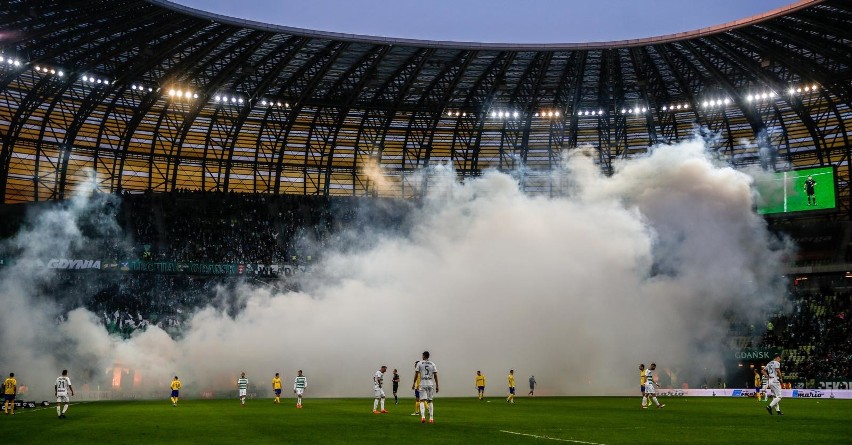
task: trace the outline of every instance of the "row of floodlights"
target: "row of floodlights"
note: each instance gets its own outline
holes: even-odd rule
[[[136,84],[132,84],[131,87],[132,90],[143,92],[147,91],[148,92],[153,92],[154,88],[153,87]]]
[[[64,77],[64,71],[38,65],[37,64],[34,68],[35,71],[44,74],[52,75],[56,75],[60,77]]]
[[[200,96],[196,93],[190,90],[186,90],[176,89],[173,88],[168,90],[168,96],[172,98],[179,99],[196,99]]]
[[[86,75],[82,75],[81,79],[84,83],[95,84],[109,85],[111,83],[109,80],[93,76]]]
[[[18,59],[10,57],[8,57],[0,55],[0,64],[5,64],[11,66],[15,66],[17,67],[21,66],[21,61]]]

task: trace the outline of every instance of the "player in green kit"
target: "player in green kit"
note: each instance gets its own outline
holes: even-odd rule
[[[307,378],[303,375],[303,371],[299,370],[297,376],[294,381],[294,392],[297,398],[296,408],[302,409],[302,397],[307,385]]]
[[[247,392],[248,380],[245,375],[245,372],[242,372],[240,377],[237,382],[239,392],[239,396],[241,404],[241,406],[245,407],[245,401]]]

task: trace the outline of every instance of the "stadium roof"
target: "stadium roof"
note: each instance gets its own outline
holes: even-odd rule
[[[713,134],[716,147],[733,165],[762,164],[775,170],[831,164],[839,167],[841,200],[849,210],[849,130],[852,83],[852,7],[849,2],[806,0],[766,14],[720,26],[664,37],[616,42],[535,46],[402,40],[300,30],[214,15],[161,0],[46,0],[38,2],[11,0],[0,6],[0,195],[5,203],[62,198],[88,179],[88,170],[96,171],[95,181],[102,190],[167,191],[177,188],[273,193],[414,196],[427,182],[424,167],[450,163],[461,177],[474,176],[489,168],[519,169],[526,190],[548,193],[553,185],[547,171],[557,164],[563,151],[590,145],[602,170],[609,172],[615,160],[646,152],[650,146],[689,138],[698,132]],[[385,173],[386,181],[371,181],[376,166]]]

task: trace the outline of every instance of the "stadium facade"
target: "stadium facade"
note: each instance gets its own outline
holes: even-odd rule
[[[720,26],[656,38],[600,43],[524,45],[420,41],[336,34],[281,27],[220,16],[159,0],[8,0],[0,12],[0,201],[7,203],[62,199],[92,178],[103,191],[167,191],[181,189],[290,194],[414,196],[428,184],[430,166],[450,164],[462,179],[492,168],[517,171],[523,188],[536,194],[552,191],[551,171],[566,150],[589,146],[603,172],[611,172],[617,160],[645,153],[653,144],[677,142],[702,133],[726,160],[737,166],[758,164],[774,171],[817,166],[837,166],[841,210],[850,213],[850,118],[852,111],[852,4],[845,1],[803,0],[775,11]],[[388,181],[380,188],[369,173],[380,167]]]

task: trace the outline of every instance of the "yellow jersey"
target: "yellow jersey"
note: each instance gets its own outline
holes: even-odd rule
[[[508,384],[510,388],[514,388],[515,386],[515,378],[513,374],[509,374],[508,377]]]
[[[180,381],[178,380],[173,380],[171,383],[170,388],[175,391],[181,389],[182,385]]]
[[[420,375],[418,374],[415,375],[415,380],[414,385],[415,389],[419,388],[420,384]]]
[[[281,389],[282,387],[282,382],[280,378],[281,377],[275,377],[272,379],[272,383],[273,389]]]
[[[8,377],[4,382],[4,394],[11,395],[17,394],[16,393],[16,379],[12,377]]]
[[[477,375],[476,378],[476,386],[478,387],[482,386],[483,387],[485,386],[485,382],[486,380],[484,375]]]
[[[645,384],[646,386],[646,380],[647,378],[644,370],[640,370],[640,385],[644,386]]]

